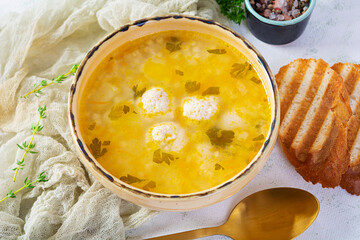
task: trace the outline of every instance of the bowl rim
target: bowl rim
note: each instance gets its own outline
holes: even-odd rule
[[[315,7],[316,3],[316,0],[310,0],[310,2],[309,7],[305,13],[298,17],[294,19],[286,21],[278,21],[269,19],[262,16],[255,11],[252,7],[250,3],[250,0],[245,0],[245,5],[247,10],[255,17],[262,22],[272,25],[279,26],[283,26],[283,27],[296,24],[302,21],[308,17],[312,12]]]
[[[107,35],[94,46],[92,48],[83,59],[73,80],[71,86],[69,93],[68,110],[68,115],[71,134],[76,146],[79,155],[80,161],[84,156],[89,162],[84,166],[89,167],[90,164],[92,169],[101,174],[103,179],[109,183],[114,185],[136,195],[157,200],[162,200],[177,201],[180,199],[193,199],[211,195],[224,189],[226,186],[231,185],[243,176],[247,175],[257,164],[261,158],[263,153],[269,150],[271,151],[275,144],[277,137],[280,118],[280,105],[277,85],[274,77],[266,61],[256,48],[242,36],[230,28],[214,21],[200,17],[181,14],[169,14],[171,15],[153,17],[140,19],[132,23],[124,25],[119,29]],[[76,129],[76,124],[73,106],[75,104],[74,97],[77,87],[77,85],[87,62],[100,47],[104,43],[116,35],[125,32],[133,27],[141,27],[148,22],[154,22],[170,18],[177,19],[184,19],[201,22],[207,24],[213,25],[231,33],[235,37],[242,41],[249,50],[255,53],[260,64],[269,78],[271,89],[274,96],[274,120],[270,123],[269,134],[257,155],[252,159],[250,163],[237,174],[231,178],[211,188],[203,190],[198,192],[182,194],[167,194],[148,191],[138,188],[126,183],[115,177],[99,164],[96,159],[92,157],[91,153],[85,149],[86,145],[82,142]]]

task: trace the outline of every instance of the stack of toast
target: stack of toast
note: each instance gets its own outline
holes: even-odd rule
[[[360,72],[360,65],[345,63],[338,63],[331,67],[324,61],[320,59],[298,59],[281,68],[276,76],[281,102],[281,120],[279,132],[279,138],[284,153],[292,164],[305,180],[314,183],[319,183],[324,187],[334,188],[339,185],[352,194],[360,195]]]

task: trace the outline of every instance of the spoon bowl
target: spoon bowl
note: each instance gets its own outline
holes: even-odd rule
[[[316,197],[304,190],[293,188],[274,188],[270,189],[264,190],[255,193],[245,198],[238,203],[232,211],[227,221],[221,226],[195,230],[153,238],[149,240],[178,240],[193,239],[213,235],[225,235],[237,240],[251,239],[258,240],[277,239],[279,240],[292,239],[296,237],[306,230],[313,222],[317,217],[319,210],[319,203]]]

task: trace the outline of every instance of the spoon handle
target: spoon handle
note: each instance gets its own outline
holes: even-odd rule
[[[219,234],[218,229],[219,231],[220,226],[218,227],[214,227],[199,229],[189,231],[178,233],[167,235],[153,238],[145,239],[148,240],[188,240],[195,239],[208,236],[215,235]]]

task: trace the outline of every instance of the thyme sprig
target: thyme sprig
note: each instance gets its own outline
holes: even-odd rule
[[[37,179],[34,181],[29,180],[31,179],[26,178],[24,181],[24,185],[22,187],[15,191],[11,190],[8,192],[4,198],[0,200],[0,202],[1,202],[9,198],[15,198],[17,193],[26,188],[31,189],[35,187],[33,184],[40,182],[47,182],[48,180],[45,174],[44,176],[44,173],[46,172],[41,172]]]
[[[38,110],[39,114],[39,119],[36,125],[32,125],[31,129],[33,134],[32,135],[30,142],[28,144],[25,140],[21,145],[17,144],[17,145],[20,149],[24,151],[24,153],[21,159],[22,160],[16,160],[17,167],[13,168],[15,172],[13,180],[13,182],[15,182],[18,172],[23,169],[24,165],[25,157],[28,153],[35,154],[38,152],[32,150],[35,146],[36,145],[33,141],[36,133],[41,131],[43,129],[43,125],[40,124],[41,120],[46,118],[46,112],[45,114],[46,109],[46,105],[42,106],[44,107],[39,106]]]
[[[39,83],[35,83],[33,89],[33,90],[22,96],[20,97],[22,98],[26,98],[30,95],[34,93],[37,98],[41,93],[42,95],[42,89],[55,83],[61,83],[71,74],[75,74],[79,66],[78,64],[74,64],[69,72],[68,72],[50,80],[43,80]]]

